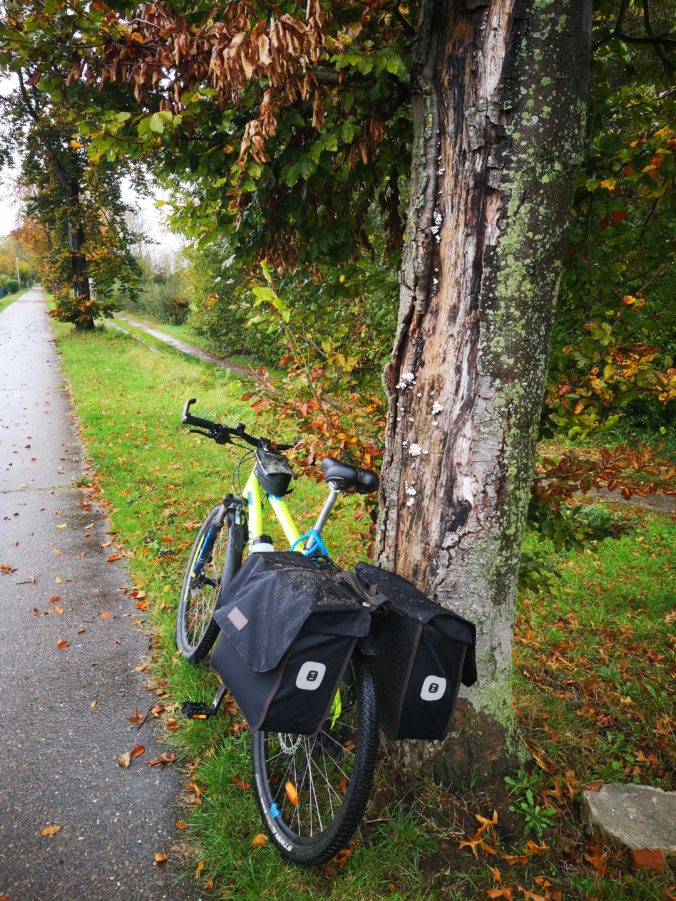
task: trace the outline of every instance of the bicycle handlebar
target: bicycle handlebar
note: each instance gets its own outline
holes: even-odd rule
[[[291,449],[294,445],[273,444],[272,440],[263,437],[257,438],[246,433],[244,423],[239,423],[235,428],[191,415],[190,410],[191,406],[196,403],[196,398],[186,401],[182,414],[182,423],[199,427],[191,430],[210,438],[221,444],[231,443],[233,437],[244,441],[253,447],[268,450],[282,451]]]

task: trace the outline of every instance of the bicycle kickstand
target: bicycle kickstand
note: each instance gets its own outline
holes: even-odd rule
[[[183,716],[189,719],[205,720],[210,718],[216,714],[224,697],[228,690],[226,685],[223,682],[219,687],[214,699],[210,705],[203,702],[189,701],[185,701],[181,706],[181,711]]]

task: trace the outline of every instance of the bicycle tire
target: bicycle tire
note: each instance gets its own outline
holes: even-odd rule
[[[221,509],[220,505],[213,508],[204,520],[193,545],[183,580],[179,600],[176,625],[176,643],[184,659],[192,663],[199,663],[209,654],[220,629],[212,617],[213,612],[219,605],[224,587],[241,565],[243,542],[242,528],[226,519],[216,534],[211,552],[204,564],[197,571],[195,567],[204,540]],[[203,581],[205,570],[208,570],[209,583],[205,585]]]
[[[282,854],[297,864],[309,867],[329,861],[348,843],[362,819],[370,794],[378,751],[378,727],[375,685],[370,661],[358,652],[353,657],[341,684],[341,709],[333,723],[327,718],[326,727],[316,737],[256,731],[252,739],[252,755],[256,798],[269,835]],[[293,772],[298,801],[294,806],[286,788],[285,777]],[[313,780],[313,764],[318,775],[324,779],[325,786]],[[313,803],[320,831],[313,831]],[[352,768],[349,775],[344,771],[351,762]],[[308,808],[301,817],[300,808]]]

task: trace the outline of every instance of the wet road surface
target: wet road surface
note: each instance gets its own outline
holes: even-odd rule
[[[137,707],[143,715],[158,698],[144,688],[145,674],[137,671],[149,642],[133,623],[139,613],[120,589],[130,583],[123,561],[108,563],[107,519],[76,482],[83,474],[83,461],[40,289],[33,289],[0,313],[0,893],[13,901],[106,901],[110,899],[186,899],[198,897],[193,878],[181,879],[176,821],[181,815],[179,774],[172,766],[161,771],[145,763],[168,749],[156,741],[150,721],[140,731],[127,721]],[[141,743],[146,752],[123,770],[116,759]],[[170,859],[163,867],[154,865],[154,853],[166,853]],[[39,834],[46,826],[61,826],[52,836]]]

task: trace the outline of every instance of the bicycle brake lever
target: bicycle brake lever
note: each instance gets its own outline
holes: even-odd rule
[[[212,437],[209,432],[208,432],[198,429],[191,428],[188,432],[198,434],[200,435],[211,438]]]

